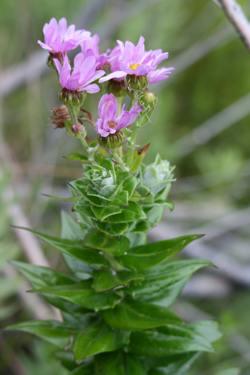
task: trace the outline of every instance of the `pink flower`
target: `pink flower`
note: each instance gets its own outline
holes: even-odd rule
[[[62,18],[57,22],[56,18],[52,18],[49,23],[46,23],[43,28],[44,42],[38,41],[39,45],[44,49],[48,51],[53,54],[64,54],[74,49],[79,46],[84,37],[90,36],[90,32],[82,30],[76,31],[74,25],[68,26],[66,18]]]
[[[77,54],[74,59],[74,66],[72,70],[68,57],[69,56],[64,56],[62,64],[59,60],[55,59],[54,58],[54,62],[59,75],[59,80],[62,87],[64,89],[71,91],[83,92],[84,91],[88,93],[95,93],[100,90],[99,86],[93,82],[97,80],[106,73],[102,70],[97,70],[97,62],[95,57],[90,51],[86,56],[82,53]]]
[[[111,52],[108,57],[108,62],[110,66],[111,73],[101,79],[100,82],[104,82],[113,79],[120,79],[126,77],[127,75],[146,76],[149,83],[155,83],[160,81],[169,77],[172,72],[173,72],[174,68],[163,68],[157,69],[158,65],[164,60],[168,59],[168,53],[163,52],[161,49],[155,50],[145,51],[144,38],[141,36],[136,46],[131,41],[122,42],[117,40],[117,45]]]
[[[96,57],[98,69],[99,68],[101,69],[107,62],[108,64],[107,58],[107,54],[104,53],[102,54],[101,55],[99,47],[100,41],[99,35],[95,34],[93,36],[90,34],[84,37],[82,42],[81,45],[81,49],[84,54],[88,53],[88,51],[92,51],[93,55]]]
[[[116,97],[112,94],[106,94],[102,96],[102,97],[99,103],[98,110],[99,117],[96,123],[96,129],[98,133],[101,137],[106,137],[117,132],[121,129],[127,127],[133,123],[136,119],[139,114],[142,110],[138,104],[133,105],[131,109],[128,111],[125,110],[125,104],[122,108],[121,112],[118,114],[118,105]]]

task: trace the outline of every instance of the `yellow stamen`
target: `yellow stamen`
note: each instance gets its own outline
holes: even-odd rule
[[[135,71],[141,64],[137,63],[133,63],[135,64],[132,64],[129,66],[131,70]]]

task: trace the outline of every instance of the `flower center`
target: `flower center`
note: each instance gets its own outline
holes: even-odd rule
[[[115,129],[117,125],[115,121],[111,120],[107,122],[109,123],[108,124],[109,128],[114,129]]]
[[[142,64],[136,63],[133,64],[130,64],[129,68],[134,71]]]

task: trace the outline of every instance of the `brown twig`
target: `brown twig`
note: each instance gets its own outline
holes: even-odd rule
[[[224,12],[226,16],[235,28],[247,48],[250,50],[250,23],[247,18],[239,4],[238,4],[236,0],[219,0],[216,2],[220,5]]]

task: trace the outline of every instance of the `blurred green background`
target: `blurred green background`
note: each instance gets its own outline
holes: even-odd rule
[[[250,294],[250,259],[249,240],[250,210],[249,206],[250,190],[250,64],[249,53],[219,7],[211,0],[42,0],[1,0],[0,5],[0,257],[0,327],[12,322],[56,313],[46,310],[42,301],[34,300],[24,292],[29,288],[8,261],[17,258],[35,262],[46,262],[58,267],[63,267],[59,258],[47,248],[42,254],[39,244],[21,236],[10,225],[29,225],[51,233],[60,231],[60,209],[70,209],[66,204],[45,198],[43,194],[67,195],[66,186],[68,181],[80,175],[81,167],[76,163],[66,160],[65,156],[79,145],[66,137],[63,130],[56,130],[51,126],[50,111],[58,102],[59,87],[54,75],[46,67],[46,55],[39,50],[36,40],[42,38],[42,25],[52,17],[66,16],[69,21],[100,34],[104,51],[108,47],[113,47],[116,39],[137,41],[140,35],[145,35],[147,49],[161,48],[170,54],[168,65],[176,67],[176,71],[168,81],[151,89],[159,96],[157,108],[150,122],[140,133],[140,143],[151,143],[148,161],[158,152],[176,166],[176,180],[171,193],[176,206],[174,213],[167,213],[164,222],[151,233],[152,239],[193,231],[207,234],[204,240],[186,252],[185,256],[199,256],[211,259],[219,268],[198,274],[186,289],[176,308],[189,320],[212,318],[220,320],[224,337],[218,344],[216,354],[204,357],[197,364],[191,375],[237,374],[221,372],[229,368],[240,368],[240,374],[250,375]],[[52,348],[27,335],[15,334],[0,334],[0,374],[52,375],[64,372],[55,361]],[[246,14],[250,15],[250,0],[241,0]],[[95,114],[94,102],[91,98],[87,104]]]

